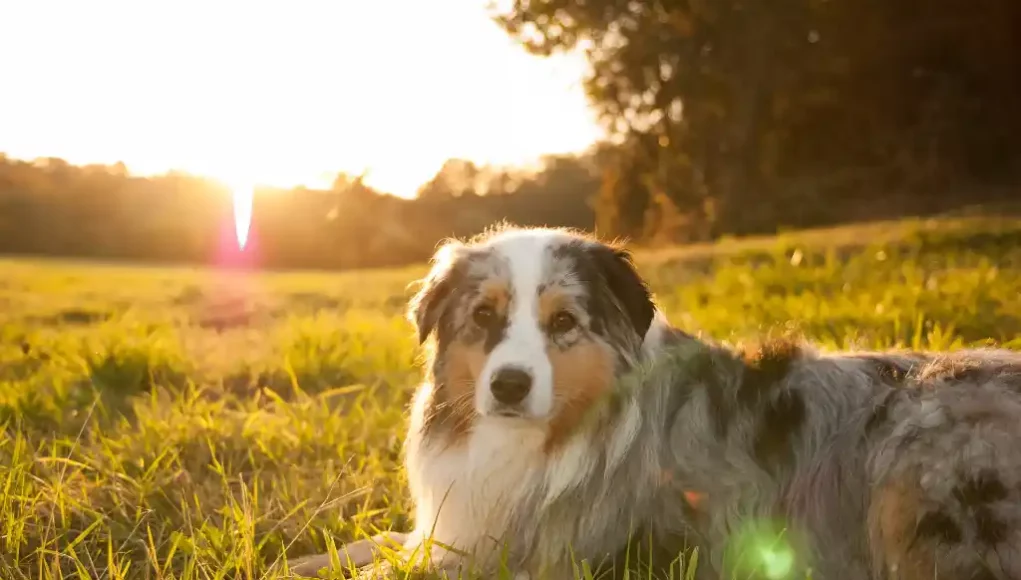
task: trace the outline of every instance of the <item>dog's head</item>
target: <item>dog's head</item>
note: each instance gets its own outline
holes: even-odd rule
[[[467,426],[476,417],[499,417],[557,425],[571,422],[611,388],[615,375],[633,365],[641,353],[643,341],[656,313],[648,288],[623,249],[568,230],[515,228],[506,225],[467,242],[450,241],[435,253],[432,268],[410,306],[410,317],[417,327],[421,343],[436,333],[432,364],[437,412],[442,409],[460,425]]]

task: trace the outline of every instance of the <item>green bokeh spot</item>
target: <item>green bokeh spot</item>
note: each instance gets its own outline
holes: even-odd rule
[[[771,580],[784,580],[795,578],[798,559],[796,551],[789,536],[790,530],[778,522],[766,520],[747,521],[732,535],[727,552],[728,570],[733,577],[740,578],[748,576],[767,578]]]
[[[787,578],[792,572],[794,561],[794,555],[792,550],[784,544],[779,546],[769,545],[761,547],[758,551],[762,571],[769,578],[773,580],[779,580]]]

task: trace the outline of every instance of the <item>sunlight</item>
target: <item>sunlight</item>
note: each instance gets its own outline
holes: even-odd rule
[[[255,186],[251,181],[239,180],[233,180],[228,183],[232,193],[235,234],[239,249],[244,250],[247,244],[251,225]]]
[[[121,0],[62,4],[57,20],[45,2],[14,2],[0,22],[0,53],[20,56],[5,63],[5,81],[33,90],[8,91],[0,116],[0,151],[19,158],[58,156],[76,164],[124,162],[133,174],[152,175],[175,169],[214,178],[241,173],[269,186],[314,186],[323,172],[358,174],[371,167],[366,185],[403,197],[411,197],[451,157],[499,165],[530,164],[543,154],[581,151],[602,134],[581,87],[586,64],[581,53],[542,58],[529,55],[489,19],[486,0],[363,2],[318,0],[281,7],[274,3],[210,3],[188,0],[158,5]],[[88,86],[91,90],[67,92],[67,85]]]

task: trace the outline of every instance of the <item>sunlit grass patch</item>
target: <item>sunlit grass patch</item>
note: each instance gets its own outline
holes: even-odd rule
[[[284,578],[283,562],[386,529],[407,530],[412,518],[400,457],[407,403],[420,374],[418,345],[403,312],[411,282],[424,267],[371,272],[254,274],[248,279],[195,269],[6,261],[0,301],[0,578],[18,580],[73,578],[147,579]],[[639,264],[671,319],[681,327],[735,343],[783,325],[826,348],[955,348],[985,344],[1021,347],[1021,224],[1004,220],[964,220],[944,225],[914,221],[824,235],[793,233],[774,238],[701,248],[638,253]],[[756,542],[758,562],[782,578],[787,552]],[[577,577],[590,577],[592,570],[579,563]],[[681,565],[674,578],[691,573]],[[232,315],[239,304],[248,315]]]

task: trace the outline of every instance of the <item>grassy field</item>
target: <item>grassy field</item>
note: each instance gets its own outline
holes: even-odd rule
[[[424,267],[375,272],[246,274],[198,270],[0,259],[0,578],[5,580],[74,578],[147,579],[277,578],[284,559],[315,552],[381,527],[407,528],[411,514],[399,461],[405,404],[419,375],[412,327],[402,318],[408,283],[424,272]],[[965,218],[870,225],[639,254],[639,264],[674,323],[718,340],[737,342],[779,325],[793,325],[824,348],[905,346],[944,349],[992,342],[1021,349],[1021,219]]]

